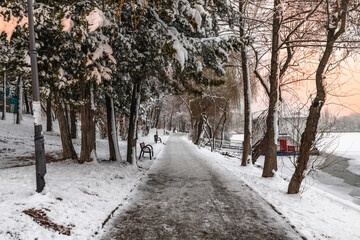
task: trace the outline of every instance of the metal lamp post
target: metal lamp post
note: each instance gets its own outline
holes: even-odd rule
[[[33,12],[33,5],[32,0],[28,0],[28,14],[29,32],[29,36],[30,48],[29,52],[31,60],[32,85],[33,97],[33,111],[34,117],[35,139],[35,154],[36,176],[36,191],[41,193],[45,186],[45,182],[46,166],[44,144],[44,138],[42,130],[41,113],[40,97],[39,90],[38,71],[37,64],[37,55],[35,43],[34,19]]]

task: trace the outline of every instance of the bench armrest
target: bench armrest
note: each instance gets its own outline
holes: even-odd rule
[[[153,151],[153,147],[152,146],[148,144],[149,145],[147,145],[144,147],[151,148],[151,151]]]
[[[150,151],[148,152],[152,152],[152,149],[150,147],[146,146],[144,146],[141,150],[145,152],[144,150],[147,149]]]

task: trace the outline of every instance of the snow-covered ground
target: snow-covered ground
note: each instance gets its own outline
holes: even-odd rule
[[[32,115],[24,115],[23,120],[19,126],[15,124],[16,115],[8,113],[5,120],[0,120],[0,169],[4,168],[34,164],[34,125]],[[54,123],[54,132],[49,133],[45,131],[45,150],[48,158],[52,158],[57,159],[61,158],[61,145],[58,125]]]
[[[13,124],[12,114],[8,114],[6,121],[0,121],[0,169],[0,217],[0,239],[37,239],[41,240],[54,239],[92,239],[95,233],[101,229],[103,224],[115,208],[121,208],[128,203],[135,185],[139,183],[152,163],[147,156],[138,161],[138,167],[118,162],[100,161],[108,158],[108,149],[106,140],[97,139],[97,150],[99,163],[92,163],[78,164],[69,160],[47,164],[46,187],[41,194],[35,192],[35,166],[12,167],[31,163],[32,160],[23,160],[24,157],[30,159],[34,150],[33,135],[33,122],[30,116],[24,116],[24,120],[21,125]],[[55,231],[46,229],[33,221],[33,218],[23,212],[30,209],[42,210],[50,221],[56,224],[70,229],[71,236],[62,235]],[[46,152],[55,156],[61,154],[61,143],[56,123],[54,133],[45,133]],[[145,137],[140,137],[139,142],[143,141],[147,144],[152,144],[155,156],[159,154],[165,145],[161,143],[153,143],[153,137],[155,130],[151,130],[150,134]],[[119,142],[121,154],[125,160],[126,148],[126,142]],[[79,140],[75,140],[75,148],[79,151]],[[162,131],[159,131],[162,140],[166,142],[167,136],[161,136]]]
[[[8,119],[0,122],[0,239],[90,239],[95,238],[96,232],[100,232],[103,224],[116,208],[122,209],[129,203],[135,187],[141,182],[152,162],[147,158],[139,161],[139,168],[118,162],[107,162],[108,149],[106,140],[98,139],[97,144],[98,163],[87,163],[80,165],[71,161],[54,162],[47,164],[46,187],[42,194],[35,193],[35,171],[34,166],[13,167],[17,166],[31,164],[33,151],[33,126],[32,117],[25,115],[21,125],[15,125],[13,116],[8,113]],[[265,179],[261,177],[263,157],[259,158],[257,166],[241,167],[239,159],[226,157],[218,153],[212,153],[206,149],[199,149],[194,145],[194,151],[199,151],[206,156],[208,164],[220,169],[225,174],[233,174],[244,181],[267,201],[291,223],[300,232],[309,239],[360,239],[360,206],[354,203],[349,193],[351,189],[329,174],[320,172],[305,179],[303,191],[297,195],[286,195],[287,186],[293,170],[292,163],[293,159],[286,157],[279,157],[279,169],[275,178]],[[333,138],[339,140],[338,148],[328,147],[329,151],[353,159],[349,169],[356,174],[359,160],[359,143],[353,140],[359,139],[360,133],[347,133],[329,137],[328,143]],[[70,229],[71,236],[60,234],[53,230],[49,230],[40,225],[23,212],[30,209],[42,210],[49,220],[56,224]],[[53,133],[45,133],[46,152],[55,159],[60,158],[61,146],[57,125],[55,123]],[[159,154],[165,145],[153,142],[154,129],[147,137],[140,137],[139,141],[154,145],[155,155]],[[126,142],[119,142],[121,154],[125,158]],[[80,151],[79,140],[75,140],[75,150]],[[329,184],[318,181],[319,178],[328,180]],[[166,141],[167,136],[160,136]]]
[[[235,174],[268,202],[292,224],[296,229],[309,239],[360,239],[360,206],[352,202],[351,199],[341,198],[319,188],[320,184],[312,177],[305,179],[305,187],[301,194],[291,195],[286,194],[290,176],[292,171],[291,167],[291,159],[284,157],[279,157],[279,169],[274,178],[261,178],[264,156],[260,157],[256,166],[241,167],[239,158],[225,157],[219,153],[213,153],[206,149],[200,149],[207,158],[207,162],[218,168],[223,169],[224,174]]]

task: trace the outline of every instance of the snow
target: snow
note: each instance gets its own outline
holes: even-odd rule
[[[359,156],[358,154],[357,159],[353,159],[349,161],[350,166],[349,166],[348,170],[352,172],[357,175],[360,175],[360,154]]]
[[[101,44],[96,50],[93,54],[92,61],[95,61],[103,57],[105,52],[108,55],[112,63],[116,64],[116,61],[114,57],[112,56],[113,52],[111,46],[107,44]]]
[[[99,85],[102,81],[102,79],[108,80],[112,80],[111,79],[112,70],[111,69],[100,64],[100,60],[106,56],[110,59],[110,64],[116,64],[116,61],[112,54],[113,54],[113,52],[111,46],[107,44],[100,44],[95,51],[95,52],[91,54],[91,58],[89,58],[86,64],[86,66],[88,66],[94,63],[95,63],[96,67],[93,67],[93,70],[91,71],[91,75],[96,81]],[[106,41],[108,40],[105,36],[101,35],[102,41]]]
[[[138,161],[139,168],[119,162],[112,162],[104,161],[108,156],[107,140],[97,139],[97,153],[98,163],[87,163],[80,165],[69,160],[47,164],[46,186],[44,191],[40,194],[35,192],[35,166],[14,167],[14,165],[24,165],[30,162],[23,163],[19,159],[30,157],[34,151],[33,142],[33,127],[32,116],[25,114],[21,125],[14,124],[15,114],[8,114],[7,120],[0,120],[0,178],[0,239],[92,239],[97,238],[95,232],[101,233],[102,224],[115,208],[119,207],[119,211],[123,211],[130,201],[134,193],[133,189],[143,180],[152,163],[148,158]],[[279,157],[279,169],[276,173],[274,178],[261,178],[264,156],[260,157],[256,165],[241,168],[239,159],[226,157],[218,153],[213,153],[206,149],[200,149],[193,144],[192,151],[203,156],[203,161],[217,169],[225,176],[231,175],[243,181],[268,202],[299,232],[308,239],[360,239],[360,220],[360,206],[354,203],[348,194],[352,189],[343,187],[341,180],[322,172],[316,173],[321,176],[308,176],[305,180],[301,194],[291,195],[286,194],[288,184],[293,170],[292,163],[294,159],[287,157]],[[61,235],[52,230],[48,230],[36,223],[22,211],[33,208],[45,211],[49,219],[57,224],[71,227],[71,236]],[[360,133],[344,133],[340,134],[330,134],[327,141],[334,135],[339,141],[336,147],[328,148],[336,153],[342,153],[346,156],[354,157],[359,151],[358,144],[352,139],[359,139]],[[57,156],[61,150],[61,145],[58,127],[55,123],[53,133],[45,133],[45,151]],[[139,141],[152,144],[156,155],[160,153],[164,145],[160,143],[153,144],[154,128],[147,137],[139,136]],[[319,177],[330,180],[333,187],[327,187],[315,179]],[[120,152],[125,160],[126,142],[119,141]],[[74,141],[76,152],[80,150],[79,138]],[[238,136],[234,135],[231,140],[236,141],[241,140],[242,135]],[[162,140],[166,140],[167,136],[161,136]],[[232,183],[238,185],[238,180]]]
[[[197,4],[195,6],[195,9],[188,7],[187,10],[189,15],[192,16],[195,22],[197,27],[197,31],[199,31],[200,33],[202,21],[201,13],[202,15],[205,11],[203,7],[201,5]]]
[[[97,8],[94,9],[94,10],[90,12],[90,13],[86,18],[86,19],[89,24],[89,31],[92,32],[101,27],[105,26],[109,24],[109,22],[102,11]]]
[[[34,151],[32,117],[25,114],[23,124],[19,125],[14,124],[15,117],[8,113],[8,120],[0,120],[0,239],[37,239],[41,240],[54,239],[93,239],[96,232],[100,231],[103,223],[116,207],[120,209],[128,203],[132,195],[132,191],[146,173],[152,163],[147,157],[137,161],[140,169],[120,162],[103,161],[108,158],[108,146],[106,140],[97,139],[97,155],[98,163],[77,164],[70,160],[47,163],[46,185],[43,193],[35,193],[35,166],[13,167],[17,165],[26,165],[34,161],[22,163],[20,158],[31,157]],[[57,224],[71,227],[71,236],[62,235],[52,230],[48,230],[33,221],[31,217],[22,212],[32,208],[44,211],[50,220]],[[61,149],[61,142],[58,127],[55,122],[54,133],[45,133],[45,151],[58,156]],[[158,156],[165,144],[153,144],[153,137],[155,131],[153,128],[148,136],[139,136],[139,141],[143,141],[147,144],[152,144],[154,148],[154,156]],[[125,159],[126,149],[126,142],[119,140],[120,150],[124,160]],[[80,147],[80,138],[74,141],[76,151],[79,153]],[[161,136],[166,142],[167,136]]]
[[[41,125],[42,123],[42,113],[40,101],[33,101],[32,105],[33,105],[34,120],[34,124],[37,125]]]
[[[244,134],[233,134],[230,139],[232,141],[243,141],[244,139]]]
[[[62,31],[63,30],[65,32],[69,33],[74,26],[74,22],[70,19],[72,18],[63,18],[61,22],[61,24],[63,27]]]
[[[34,162],[33,158],[34,146],[34,124],[33,117],[27,114],[23,114],[23,120],[20,125],[15,125],[16,119],[16,114],[7,113],[7,117],[6,120],[0,120],[0,169],[26,165],[33,164]],[[61,149],[61,143],[59,142],[58,125],[55,124],[54,129],[57,133],[53,133],[45,132],[45,151],[48,153],[58,153]],[[16,153],[16,157],[14,157],[14,153]]]
[[[91,76],[95,79],[97,84],[100,84],[102,81],[102,77],[98,70],[98,68],[94,67],[92,73],[91,71]]]
[[[0,7],[0,12],[3,12],[10,11],[10,17],[9,21],[5,21],[5,20],[4,16],[0,14],[0,34],[4,31],[7,36],[6,40],[9,42],[10,42],[12,36],[17,26],[24,26],[26,22],[26,18],[23,18],[21,19],[13,16],[11,8],[10,10],[2,7]]]
[[[187,61],[188,57],[188,53],[187,51],[180,42],[180,41],[174,38],[173,47],[175,50],[176,51],[175,58],[180,64],[181,66],[181,70],[185,69],[184,68],[185,62]]]
[[[319,188],[317,183],[311,178],[305,179],[306,190],[301,192],[301,194],[291,195],[286,194],[289,181],[289,177],[284,178],[292,171],[289,167],[292,164],[282,164],[282,162],[289,162],[288,158],[282,157],[279,163],[279,169],[274,178],[262,178],[262,166],[264,159],[262,155],[255,166],[240,167],[241,161],[237,158],[226,157],[218,153],[212,153],[206,149],[199,149],[206,158],[208,163],[213,165],[216,168],[222,169],[224,175],[235,174],[239,180],[243,181],[258,193],[289,221],[294,228],[308,239],[360,239],[360,234],[358,230],[360,227],[360,206],[349,200],[341,198]]]

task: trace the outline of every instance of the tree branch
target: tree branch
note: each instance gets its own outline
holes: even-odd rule
[[[255,62],[254,73],[259,80],[261,84],[264,88],[268,96],[270,96],[270,92],[262,77],[259,73],[257,69],[259,61],[258,54],[258,53],[255,49],[253,45],[251,45],[252,48],[255,54]]]

